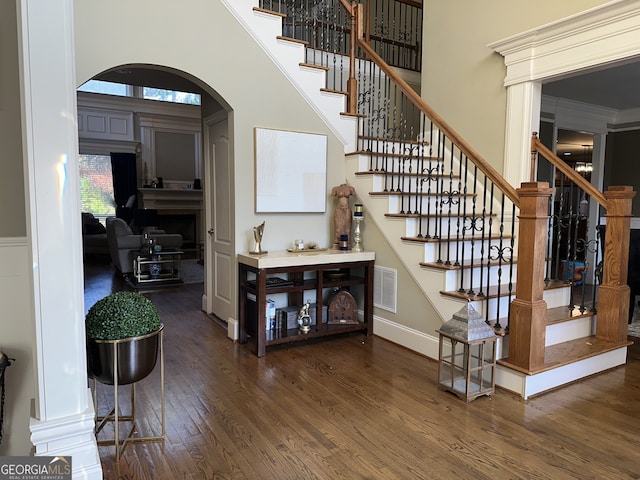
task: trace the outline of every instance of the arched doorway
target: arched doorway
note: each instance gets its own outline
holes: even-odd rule
[[[109,96],[109,102],[116,106],[110,111],[101,113],[96,105],[107,97],[99,94],[99,100],[91,100],[91,94],[78,93],[78,107],[80,123],[80,153],[89,149],[134,151],[136,156],[136,203],[138,208],[155,208],[158,212],[159,222],[168,221],[173,230],[181,228],[189,260],[199,259],[204,266],[205,274],[201,308],[207,313],[213,314],[225,321],[232,315],[231,293],[216,285],[229,288],[232,262],[223,260],[231,258],[230,186],[231,161],[228,147],[228,107],[211,88],[186,73],[165,67],[148,65],[121,65],[96,75],[92,80],[105,83],[100,88],[119,88],[119,93]],[[176,92],[199,97],[199,105],[179,105],[151,100],[159,93],[177,97]],[[96,133],[87,127],[91,117],[104,127]],[[163,189],[148,188],[152,179],[154,188],[158,178],[163,178]],[[123,109],[120,116],[113,112],[115,108]],[[110,131],[111,123],[115,123],[115,131]],[[215,124],[215,136],[210,130]]]

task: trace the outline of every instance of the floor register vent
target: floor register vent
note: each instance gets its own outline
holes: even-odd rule
[[[397,270],[385,267],[375,266],[374,269],[374,285],[373,300],[374,306],[395,313],[397,312]]]

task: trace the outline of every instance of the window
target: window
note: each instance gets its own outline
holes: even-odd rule
[[[145,99],[169,102],[194,105],[201,105],[201,95],[196,93],[185,92],[173,90],[148,87],[149,86],[139,87],[135,88],[131,85],[98,80],[89,80],[77,89],[79,91],[119,96],[136,97],[140,97]]]
[[[147,87],[143,87],[143,98],[148,99],[171,102],[195,105],[201,105],[200,96],[199,94],[163,89]]]
[[[121,96],[131,96],[132,88],[125,84],[104,81],[96,80],[90,80],[78,88],[78,91],[81,91],[93,93],[97,93]]]
[[[107,217],[115,215],[113,184],[111,164],[111,159],[109,155],[89,155],[81,154],[79,158],[80,182],[81,211],[91,213],[102,221]]]

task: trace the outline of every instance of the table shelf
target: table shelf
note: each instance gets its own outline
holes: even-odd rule
[[[247,254],[239,254],[239,313],[240,343],[246,343],[250,338],[255,346],[256,355],[260,357],[265,355],[267,346],[290,343],[356,331],[364,331],[368,335],[372,334],[373,304],[373,273],[375,256],[374,252],[356,252],[328,251],[318,255],[302,257],[297,253],[277,252],[260,256]],[[324,294],[338,289],[358,290],[355,294],[361,307],[360,321],[356,323],[335,324],[322,322],[322,308],[318,308],[315,323],[307,333],[302,333],[298,328],[274,329],[267,328],[267,316],[266,302],[268,297],[282,294],[286,295],[286,304],[279,307],[298,307],[302,305],[304,292],[315,291],[315,305],[322,305]],[[286,277],[286,281],[292,281],[293,285],[267,287],[267,278],[275,276]]]

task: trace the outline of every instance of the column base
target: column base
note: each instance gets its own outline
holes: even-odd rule
[[[101,480],[103,477],[97,442],[94,434],[95,416],[91,394],[91,390],[87,387],[87,409],[83,412],[70,416],[48,420],[39,420],[32,417],[30,421],[31,441],[35,448],[35,456],[72,456],[72,478],[79,478]]]

